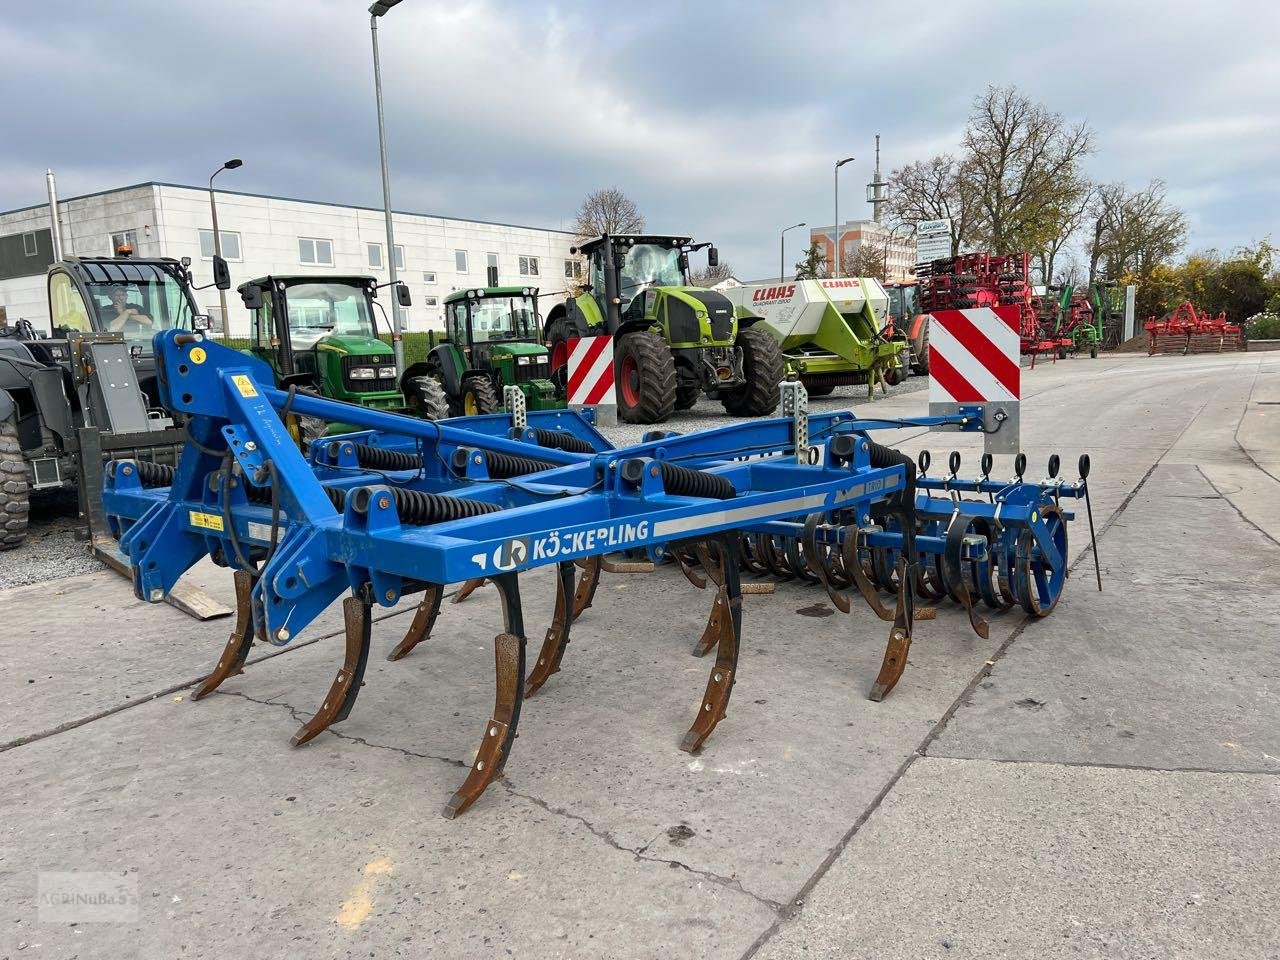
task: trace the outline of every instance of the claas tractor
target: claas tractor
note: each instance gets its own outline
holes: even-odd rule
[[[758,416],[773,412],[778,405],[785,364],[778,343],[764,326],[756,326],[758,318],[737,318],[730,299],[718,292],[689,284],[689,253],[708,248],[708,265],[718,265],[718,253],[709,243],[694,244],[689,237],[657,235],[604,235],[575,248],[589,260],[588,282],[581,294],[557,305],[549,314],[544,337],[550,349],[552,373],[564,385],[571,338],[613,335],[619,418],[631,423],[665,422],[676,409],[688,409],[703,395],[720,401],[729,415]]]
[[[248,281],[237,288],[247,309],[253,314],[250,353],[271,366],[281,387],[292,386],[333,399],[393,412],[407,412],[425,419],[442,419],[448,415],[447,401],[438,383],[420,363],[398,376],[392,347],[381,339],[375,315],[376,279],[364,276],[273,275]],[[396,293],[400,306],[409,306],[408,288],[398,283]],[[302,426],[305,435],[324,425],[307,422]]]
[[[432,377],[442,386],[455,415],[493,414],[502,410],[504,387],[515,386],[523,392],[527,410],[562,409],[566,407],[550,377],[548,349],[539,342],[538,289],[529,287],[494,286],[460,290],[445,299],[446,341],[434,345],[427,360]]]

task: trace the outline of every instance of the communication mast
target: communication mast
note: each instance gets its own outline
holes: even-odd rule
[[[875,151],[875,167],[872,181],[867,186],[867,202],[871,204],[873,209],[872,218],[876,223],[880,222],[882,209],[888,198],[888,182],[882,178],[880,164],[880,135],[876,133],[875,140],[876,144]]]

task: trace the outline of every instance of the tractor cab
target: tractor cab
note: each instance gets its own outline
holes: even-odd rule
[[[445,298],[446,340],[433,348],[429,362],[456,411],[464,416],[499,412],[503,387],[518,386],[524,394],[528,410],[560,409],[565,405],[554,398],[554,388],[549,379],[548,349],[539,342],[540,319],[537,307],[538,288],[511,286],[494,286],[456,291]]]
[[[376,408],[399,409],[407,405],[399,389],[393,348],[381,339],[375,315],[376,279],[366,276],[273,275],[250,280],[237,289],[252,315],[251,354],[271,364],[281,385],[295,384],[318,390],[323,396]]]

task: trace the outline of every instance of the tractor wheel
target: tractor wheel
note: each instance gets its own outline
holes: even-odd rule
[[[883,381],[888,386],[895,386],[903,382],[906,378],[906,370],[904,366],[900,365],[893,368],[885,369],[882,374]]]
[[[922,332],[919,349],[917,356],[916,362],[912,364],[912,372],[917,375],[926,376],[929,374],[930,364],[928,329],[927,324]]]
[[[695,383],[691,384],[678,383],[676,391],[675,410],[686,410],[694,406],[700,397],[702,392],[701,386]]]
[[[615,355],[615,367],[619,418],[626,422],[647,424],[665,422],[675,409],[677,398],[677,381],[674,361],[668,343],[659,335],[643,331],[625,335],[617,344]]]
[[[546,336],[546,343],[549,353],[549,361],[552,381],[562,393],[567,390],[569,345],[569,340],[576,336],[576,332],[567,319],[560,318],[549,325]]]
[[[449,415],[449,405],[448,398],[440,381],[431,376],[420,376],[409,379],[405,384],[405,394],[409,407],[419,418],[432,421],[446,419]]]
[[[487,376],[470,376],[463,381],[460,402],[461,414],[467,416],[494,414],[500,412],[501,406],[494,384]]]
[[[29,489],[26,467],[14,420],[10,418],[0,422],[0,550],[15,549],[24,541],[27,532],[29,509]]]
[[[1066,347],[1059,346],[1057,353],[1057,359],[1064,360],[1068,358],[1068,352]]]
[[[777,340],[762,325],[740,330],[735,344],[742,352],[743,375],[746,383],[731,395],[722,395],[722,402],[727,413],[734,416],[761,416],[772,414],[778,407],[781,397],[780,384],[784,375],[785,361]]]
[[[1096,343],[1095,343],[1090,346],[1089,354],[1091,359],[1096,359],[1099,354],[1099,349]]]

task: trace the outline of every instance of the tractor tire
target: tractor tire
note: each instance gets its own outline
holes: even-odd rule
[[[442,384],[433,376],[420,376],[411,378],[405,382],[405,395],[410,409],[421,419],[432,421],[442,420],[449,417],[449,401]]]
[[[11,418],[0,422],[0,550],[14,549],[22,544],[27,534],[29,510],[29,487],[27,477],[27,469],[19,440],[15,421]]]
[[[702,392],[700,385],[696,384],[689,384],[689,385],[678,383],[676,391],[675,409],[681,411],[689,409],[694,406],[700,397]]]
[[[569,340],[577,336],[576,332],[567,319],[560,318],[550,324],[546,331],[545,344],[548,348],[551,379],[563,397],[567,389]]]
[[[928,327],[926,326],[922,333],[919,351],[916,360],[911,366],[912,372],[917,375],[922,376],[928,376],[930,369],[930,361]]]
[[[492,381],[486,376],[470,376],[462,382],[459,404],[461,415],[467,416],[495,414],[501,411],[501,404]]]
[[[1068,357],[1068,352],[1066,348],[1060,346],[1057,351],[1057,359],[1062,360],[1066,360]]]
[[[772,414],[778,407],[781,397],[780,384],[784,376],[785,361],[777,340],[762,325],[739,330],[736,345],[742,352],[742,363],[745,386],[721,398],[726,411],[729,415],[753,417]]]
[[[1095,344],[1090,347],[1089,353],[1090,359],[1097,359],[1099,354],[1098,346]]]
[[[650,424],[665,422],[675,409],[677,398],[677,380],[674,360],[667,341],[657,334],[643,331],[625,335],[616,343],[615,364],[619,418],[625,422]]]
[[[893,368],[884,370],[882,376],[884,383],[888,386],[896,386],[902,383],[906,378],[906,368],[901,365]]]

